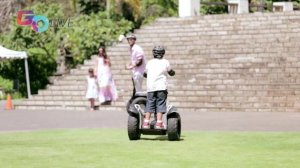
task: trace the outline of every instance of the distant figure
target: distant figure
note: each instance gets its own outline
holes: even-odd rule
[[[135,44],[136,40],[136,36],[133,34],[131,34],[126,37],[130,46],[129,51],[129,52],[131,56],[131,61],[130,63],[126,65],[126,69],[131,70],[132,70],[132,76],[134,83],[136,92],[141,92],[142,90],[143,74],[145,69],[146,63],[145,56],[143,50],[139,45]]]
[[[102,106],[103,105],[110,105],[111,103],[111,101],[113,101],[117,100],[118,96],[116,88],[110,68],[111,67],[111,63],[110,59],[107,55],[104,47],[100,46],[98,50],[98,56],[96,62],[96,69],[97,67],[96,74],[99,87],[99,100]]]
[[[98,86],[97,82],[96,77],[94,74],[94,71],[91,67],[88,71],[89,75],[86,77],[87,81],[87,87],[86,98],[89,100],[90,104],[90,109],[92,112],[95,108],[95,99],[99,98],[98,97]]]

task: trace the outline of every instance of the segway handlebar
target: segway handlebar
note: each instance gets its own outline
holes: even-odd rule
[[[169,72],[168,70],[168,74],[171,76],[174,76],[175,74],[175,72],[172,68]],[[147,73],[145,71],[143,74],[144,79],[145,78],[147,78]]]
[[[172,68],[169,72],[168,70],[168,74],[171,76],[174,76],[175,74],[175,72]]]

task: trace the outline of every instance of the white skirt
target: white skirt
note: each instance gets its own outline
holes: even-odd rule
[[[98,92],[97,88],[90,88],[87,90],[86,97],[88,99],[93,99],[91,98],[96,99],[98,98]]]

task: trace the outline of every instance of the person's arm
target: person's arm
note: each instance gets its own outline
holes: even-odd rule
[[[110,68],[111,66],[111,61],[109,57],[107,57],[106,61],[105,59],[106,63],[106,65],[107,63]]]
[[[88,89],[88,85],[89,87],[88,80],[88,76],[86,76],[86,86],[85,84],[86,88],[86,92]]]
[[[99,84],[96,78],[95,77],[95,81],[98,92],[100,88],[99,85]]]
[[[147,74],[148,66],[150,64],[147,64],[144,71],[143,76],[143,77],[147,78]]]
[[[142,65],[143,61],[143,56],[139,57],[138,57],[137,61],[135,63],[135,67],[137,67],[141,65]]]
[[[143,64],[144,54],[143,50],[141,48],[137,48],[136,50],[135,48],[135,53],[133,54],[137,56],[135,56],[136,58],[136,60],[133,64],[132,62],[129,64],[127,64],[126,69],[132,69],[136,67],[141,66]]]
[[[130,70],[133,68],[132,63],[128,63],[125,67],[125,69]]]
[[[135,67],[141,66],[143,64],[144,54],[143,50],[140,48],[139,50],[138,48],[136,55],[137,61],[135,63]]]
[[[169,61],[167,61],[167,71],[170,76],[174,76],[175,74],[175,72],[171,67],[169,63]]]
[[[138,59],[135,63],[131,63],[127,64],[126,69],[132,69],[141,65],[142,65],[143,59]]]
[[[98,61],[99,61],[97,57],[96,60],[96,64],[94,70],[94,74],[97,79],[97,77],[98,73],[97,75],[98,71]]]

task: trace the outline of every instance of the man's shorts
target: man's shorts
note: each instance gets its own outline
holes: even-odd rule
[[[165,113],[166,111],[166,104],[167,94],[168,94],[167,90],[162,90],[164,91],[159,91],[149,92],[147,93],[147,97],[146,112],[160,112]]]

